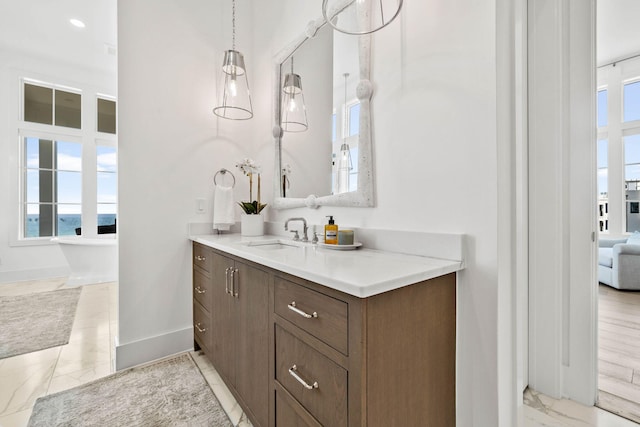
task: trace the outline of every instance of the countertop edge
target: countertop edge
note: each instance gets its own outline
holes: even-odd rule
[[[260,256],[237,247],[227,242],[217,242],[211,239],[217,236],[211,235],[195,235],[189,236],[190,240],[255,263],[307,280],[314,282],[326,287],[360,298],[366,298],[423,281],[439,277],[462,270],[465,266],[463,262],[415,255],[406,255],[389,252],[391,256],[417,259],[422,258],[436,261],[438,265],[425,266],[424,271],[405,275],[399,275],[391,279],[375,281],[364,286],[359,286],[331,277],[318,274],[290,264]],[[358,249],[357,252],[364,252],[387,253],[383,251],[370,249]],[[264,236],[264,238],[279,238],[276,236]]]

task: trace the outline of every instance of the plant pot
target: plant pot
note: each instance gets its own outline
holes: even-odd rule
[[[241,214],[241,236],[262,236],[264,233],[264,217],[260,214]]]

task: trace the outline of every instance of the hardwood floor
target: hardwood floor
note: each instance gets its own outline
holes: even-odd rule
[[[640,291],[621,291],[602,284],[599,287],[599,375],[598,380],[599,388],[598,407],[640,423]]]

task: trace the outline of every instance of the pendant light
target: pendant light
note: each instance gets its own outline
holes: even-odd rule
[[[213,110],[214,114],[222,118],[234,120],[246,120],[253,117],[252,105],[248,82],[243,55],[235,48],[235,0],[232,0],[232,49],[225,51],[222,69],[220,99],[217,106]]]
[[[398,15],[402,7],[403,0],[323,0],[322,7],[322,12],[325,19],[334,29],[343,33],[353,35],[360,35],[369,34],[379,30],[390,24]]]
[[[292,56],[291,61],[291,72],[285,75],[283,90],[284,95],[282,99],[282,130],[288,132],[302,132],[308,130],[308,124],[305,104],[300,75],[294,73],[293,68],[294,60]]]
[[[343,141],[340,148],[337,169],[337,193],[342,193],[349,192],[350,173],[353,167],[349,144],[347,143],[348,127],[348,123],[346,111],[347,111],[347,79],[350,73],[344,73],[345,83],[344,109],[345,113],[343,116]]]

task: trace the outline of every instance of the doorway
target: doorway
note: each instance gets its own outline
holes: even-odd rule
[[[628,245],[627,238],[635,231],[640,231],[640,227],[637,223],[640,202],[637,191],[640,181],[640,32],[636,24],[640,11],[640,3],[626,0],[605,1],[597,1],[597,112],[597,154],[599,254],[598,267],[599,273],[598,346],[598,395],[597,406],[640,423],[640,294],[637,273],[628,267],[633,267],[633,246]]]

